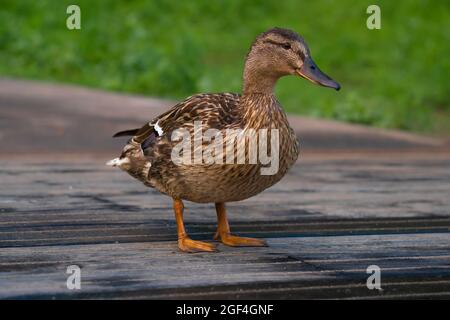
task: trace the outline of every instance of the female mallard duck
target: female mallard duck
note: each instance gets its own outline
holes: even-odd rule
[[[183,200],[203,203],[210,202],[215,203],[218,220],[218,227],[214,238],[229,246],[266,246],[266,241],[259,239],[237,237],[230,234],[225,207],[226,202],[237,201],[252,197],[278,182],[296,161],[299,153],[298,143],[294,131],[289,125],[286,115],[275,97],[273,92],[276,81],[281,77],[287,75],[298,75],[314,83],[339,90],[340,85],[319,70],[311,58],[309,50],[305,42],[298,34],[286,29],[274,28],[259,35],[252,45],[246,58],[243,77],[243,95],[231,93],[207,94],[197,94],[176,105],[141,128],[119,132],[114,137],[127,135],[132,137],[125,146],[119,158],[109,161],[108,165],[117,166],[145,184],[173,198],[174,208],[177,225],[179,250],[187,252],[206,251],[215,251],[215,245],[190,239],[185,231],[183,219]],[[260,149],[264,139],[272,141],[265,155],[270,154],[276,165],[275,172],[263,174],[262,170],[267,167],[267,161],[250,161],[254,156],[250,150],[252,135],[244,135],[244,149],[232,133],[237,132],[257,132]],[[213,162],[202,159],[207,151],[216,158]],[[187,136],[189,144],[183,144],[184,148],[180,148],[180,131],[183,139]],[[215,132],[203,141],[205,132]],[[244,155],[244,161],[239,161],[238,155]],[[195,157],[200,149],[200,162]],[[231,146],[223,154],[224,146]],[[194,147],[191,149],[191,136]],[[245,149],[245,141],[249,147]]]

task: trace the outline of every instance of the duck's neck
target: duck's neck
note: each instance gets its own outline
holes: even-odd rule
[[[245,124],[245,127],[249,127],[254,129],[261,128],[267,128],[271,127],[273,122],[278,120],[284,117],[284,112],[279,103],[273,94],[273,92],[267,93],[256,92],[255,91],[241,95],[240,100],[240,108],[236,109]]]
[[[244,97],[245,95],[258,94],[273,95],[276,82],[280,77],[280,75],[263,69],[257,64],[255,60],[248,58],[245,64],[243,78],[243,90],[242,90]]]
[[[276,82],[282,75],[272,71],[269,67],[265,68],[257,59],[252,59],[251,54],[247,59],[244,67],[242,96],[240,100],[242,117],[247,126],[254,128],[265,127],[271,126],[271,123],[280,117],[283,117],[284,113],[274,95],[274,90]]]

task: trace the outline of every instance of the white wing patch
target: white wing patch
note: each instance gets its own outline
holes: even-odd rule
[[[128,164],[130,161],[131,160],[127,157],[121,159],[117,158],[111,160],[106,163],[107,166],[111,166],[115,167],[119,166],[123,164]]]
[[[154,126],[154,128],[156,131],[158,135],[158,136],[162,136],[163,134],[163,130],[159,125],[159,119]]]

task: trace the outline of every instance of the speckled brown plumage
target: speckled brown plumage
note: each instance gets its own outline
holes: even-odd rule
[[[131,141],[126,152],[134,152],[128,172],[146,184],[174,198],[198,202],[226,202],[242,200],[257,194],[280,180],[296,160],[298,155],[298,148],[295,134],[289,126],[286,116],[273,96],[260,94],[249,95],[244,97],[234,94],[203,94],[192,96],[176,106],[169,112],[153,120],[153,124],[157,122],[165,134],[157,138],[153,144],[141,151],[139,142],[144,141],[153,134],[152,125],[146,124]],[[185,128],[194,136],[194,121],[202,121],[207,128],[220,129],[226,141],[226,129],[243,129],[247,127],[255,129],[276,128],[280,129],[280,169],[276,175],[260,175],[260,164],[224,164],[213,164],[209,165],[201,164],[175,165],[170,158],[172,147],[179,142],[170,141],[171,133],[174,129]],[[151,164],[148,173],[141,174],[140,168],[144,168],[145,160]],[[133,165],[135,161],[139,162],[137,168]]]
[[[310,58],[309,50],[302,38],[290,30],[275,28],[259,35],[253,43],[247,56],[244,71],[243,94],[227,93],[193,95],[138,129],[122,132],[115,135],[133,135],[123,150],[121,156],[110,163],[119,167],[146,185],[170,196],[175,200],[175,210],[177,221],[182,223],[182,199],[197,202],[216,202],[219,225],[217,237],[228,245],[264,245],[259,239],[240,238],[229,235],[228,224],[224,225],[226,218],[224,202],[244,200],[261,192],[279,181],[296,161],[299,153],[299,146],[294,131],[290,127],[285,113],[273,93],[276,81],[283,75],[297,74],[315,83],[338,89],[338,85],[316,67]],[[223,163],[174,164],[171,157],[172,150],[179,141],[172,141],[172,133],[176,130],[185,129],[194,137],[195,121],[202,121],[202,133],[209,129],[218,129],[224,138],[224,143],[233,137],[227,135],[228,129],[267,129],[270,135],[273,129],[278,129],[279,137],[279,168],[275,174],[265,175],[260,174],[262,163],[226,164],[224,151]],[[183,227],[179,227],[179,246],[182,251],[211,251],[211,247],[199,242],[193,243],[188,239]],[[201,145],[204,149],[211,143],[203,140]],[[250,155],[244,154],[247,161]]]

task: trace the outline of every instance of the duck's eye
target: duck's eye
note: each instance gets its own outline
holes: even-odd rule
[[[291,49],[291,45],[288,43],[284,43],[283,42],[282,47],[287,50]]]

